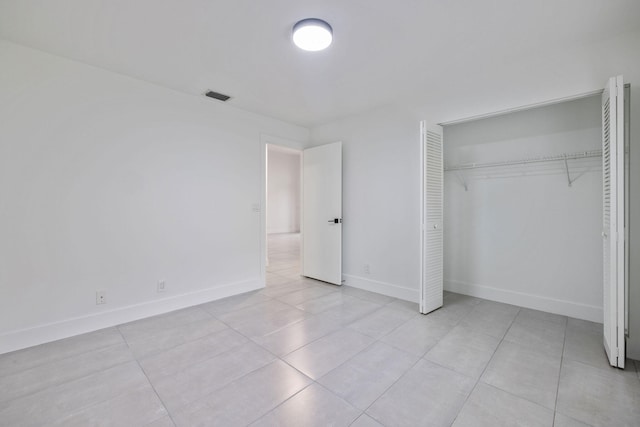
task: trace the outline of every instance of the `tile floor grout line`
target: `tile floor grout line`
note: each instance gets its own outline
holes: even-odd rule
[[[277,410],[280,407],[304,391],[315,385],[323,389],[330,394],[336,398],[340,400],[349,406],[360,412],[358,415],[349,425],[353,424],[364,412],[343,398],[324,386],[320,383],[314,380],[292,366],[295,369],[303,375],[310,379],[311,383],[301,389],[293,394],[270,410],[263,414],[258,418],[252,421],[249,426]]]
[[[349,425],[353,424],[363,413],[364,415],[364,411],[359,408],[355,406],[350,402],[345,399],[339,395],[335,393],[322,384],[317,382],[318,381],[314,381],[314,385],[315,384],[341,401],[354,409],[360,413],[358,415]]]
[[[130,342],[120,328],[121,327],[138,321],[151,319],[158,316],[162,316],[173,312],[182,310],[186,308],[199,308],[207,314],[211,319],[221,321],[200,307],[206,303],[196,305],[175,310],[169,312],[140,319],[134,321],[112,326],[118,330],[118,332],[131,351],[134,353],[130,345],[136,340],[132,340]],[[176,330],[183,327],[196,324],[202,322],[203,319],[192,321],[179,325],[164,329],[143,338],[143,340],[148,340],[153,338],[157,335],[161,335],[161,333],[171,330]],[[177,347],[184,344],[186,344],[183,342],[145,355],[145,357]],[[216,331],[197,338],[190,341],[194,341],[216,333],[221,331]]]
[[[278,360],[276,356],[274,359],[263,365],[249,371],[227,383],[220,386],[201,396],[186,404],[181,406],[178,410],[183,410],[187,407],[196,403],[197,402],[202,402],[214,394],[231,385],[237,382],[251,374],[270,365]],[[208,402],[204,402],[204,405],[209,408],[212,408]]]
[[[367,412],[371,407],[412,369],[422,360],[426,360],[424,357],[431,349],[427,350],[422,356],[417,356],[386,342],[382,341],[382,338],[386,337],[405,324],[420,316],[414,316],[395,328],[387,334],[375,341],[386,344],[403,353],[413,357],[417,357],[417,360],[399,377],[383,391],[379,395],[362,413],[370,416],[378,422],[382,424],[381,421],[373,417],[369,414]],[[459,324],[466,315],[460,318],[447,333],[442,336],[431,348],[435,347],[439,342]],[[426,361],[432,363],[436,363],[429,360]],[[450,370],[450,368],[442,367]]]
[[[567,333],[568,319],[566,319],[564,326],[564,333],[562,350],[560,360],[560,366],[558,372],[558,379],[556,391],[556,397],[554,402],[553,425],[555,425],[555,421],[557,412],[557,407],[559,392],[560,383],[564,361],[564,351],[566,343]]]
[[[520,396],[515,394],[511,392],[500,388],[491,384],[486,383],[482,383],[486,385],[507,394],[516,398],[521,399],[538,406],[545,409],[552,410],[551,408],[545,406],[540,403],[531,400],[525,397]],[[498,345],[498,346],[494,352],[494,355],[500,345],[503,341],[512,344],[522,347],[527,348],[521,344],[520,344],[507,340],[503,338]],[[580,363],[588,367],[596,368],[594,367],[579,361],[573,361],[579,363]],[[505,338],[511,327],[515,321],[515,317],[514,320],[507,331],[504,336]],[[490,360],[485,369],[486,370],[491,360]],[[572,360],[571,358],[566,360]]]
[[[135,362],[135,357],[131,360],[125,361],[112,365],[107,368],[103,368],[97,371],[94,371],[85,375],[58,383],[50,385],[36,391],[28,393],[12,399],[6,401],[0,402],[0,404],[5,404],[8,406],[1,409],[0,412],[6,410],[10,405],[12,403],[19,400],[32,397],[36,395],[65,385],[73,382],[83,380],[94,375],[96,375],[103,372],[126,364]],[[106,399],[89,405],[83,406],[79,409],[86,409],[100,403],[102,403],[112,399]]]
[[[239,330],[235,328],[228,323],[221,319],[213,315],[215,319],[219,321],[232,330],[236,332],[250,341],[254,343],[267,351],[272,354],[276,357],[280,357],[274,353],[253,340],[258,337],[252,337],[243,333]],[[298,323],[306,319],[304,318],[297,321],[288,324],[271,332],[267,335],[271,334],[281,330],[287,327]],[[244,321],[240,323],[245,323]]]
[[[162,406],[165,410],[167,415],[170,419],[174,426],[176,426],[175,420],[174,420],[173,416],[167,407],[164,401],[158,393],[154,385],[144,369],[141,365],[138,357],[134,354],[133,350],[129,346],[129,345],[121,331],[118,329],[119,332],[122,336],[126,343],[127,347],[131,353],[131,354],[137,365],[140,370],[145,377],[149,385],[158,399]],[[159,419],[163,417],[159,417]],[[153,422],[153,420],[149,422]]]
[[[366,414],[384,426],[386,426],[382,421],[376,418],[372,415],[366,412],[379,400],[397,383],[409,373],[422,359],[420,356],[418,359],[401,375],[390,385],[382,392],[380,393],[378,397],[363,410],[363,413]]]
[[[6,374],[0,375],[0,380],[7,377],[50,364],[60,362],[76,356],[85,355],[91,352],[105,349],[122,343],[113,343],[106,345],[97,347],[89,350],[83,351],[59,358],[52,361],[45,362],[22,369]],[[0,354],[0,358],[21,351],[33,349],[38,347],[60,342],[66,339],[81,337],[83,335],[91,334],[107,330],[112,328],[118,331],[118,334],[124,339],[117,328],[118,324],[104,328],[69,337],[40,344],[32,347],[28,347],[3,354]]]
[[[265,364],[247,372],[239,377],[220,387],[216,388],[208,393],[181,407],[183,409],[195,402],[200,401],[217,392],[223,388],[272,363],[279,357],[264,347],[259,346],[274,357],[274,359]],[[253,343],[253,340],[249,337],[233,328],[229,325],[220,319],[214,318],[224,324],[228,329],[237,333],[249,341],[228,349],[221,353],[201,361],[196,364],[200,364],[211,360],[222,355],[229,353],[235,350],[239,347],[248,343]],[[158,394],[153,383],[139,363],[137,356],[133,355],[136,361],[147,378],[153,389],[167,411],[174,425],[176,425],[172,413],[168,409]],[[186,367],[176,372],[176,374],[184,371],[190,367]],[[179,346],[172,347],[172,349],[178,347]],[[260,344],[254,343],[254,344],[258,345]],[[207,403],[206,406],[210,406]]]
[[[374,340],[378,341],[385,337],[397,329],[410,321],[415,317],[404,320],[390,331],[390,332],[378,337],[379,336],[374,336],[356,329],[351,326],[360,321],[364,320],[367,316],[362,318],[345,326],[345,328],[355,331],[374,339]],[[382,342],[388,345],[393,347],[393,345],[388,343]],[[370,315],[375,313],[375,311],[370,313]],[[377,311],[385,307],[381,307],[380,309],[376,310]]]
[[[358,352],[349,358],[318,378],[318,380],[312,379],[313,382],[322,385],[322,384],[317,381],[340,367],[353,359],[374,345],[379,342],[388,345],[396,350],[401,352],[410,356],[416,356],[403,350],[395,347],[372,337],[369,338],[373,338],[373,342],[368,345]],[[408,368],[397,380],[393,382],[393,384],[386,388],[366,409],[362,411],[361,415],[366,414],[366,410],[377,400],[394,384],[419,362],[421,358],[419,356],[415,363]],[[297,349],[298,350],[331,334],[338,331],[334,331],[319,338]],[[285,360],[281,357],[280,359],[288,365],[295,369],[299,372],[306,376],[308,376],[294,366],[290,364]],[[343,398],[335,394],[332,390],[328,390],[333,394],[340,398],[340,399],[344,400]],[[359,410],[361,410],[354,406],[349,402],[347,401],[350,405]],[[287,354],[292,354],[295,350]],[[361,333],[362,335],[369,336]],[[354,422],[358,419],[356,418]],[[349,327],[348,326],[343,327]]]
[[[8,404],[16,400],[30,397],[42,392],[58,387],[59,387],[72,382],[81,380],[99,373],[134,361],[135,357],[131,360],[123,361],[98,370],[92,371],[81,376],[60,381],[31,392],[10,399],[5,401],[0,401],[0,404]],[[119,345],[124,344],[128,347],[127,343],[122,343],[112,344],[108,346],[97,349],[94,351],[102,351]],[[86,355],[92,351],[77,354],[80,355]],[[70,358],[65,357],[65,358],[57,360],[56,362]],[[45,366],[46,364],[37,366],[40,367]],[[18,372],[19,373],[25,372],[27,370]]]
[[[123,396],[125,396],[133,392],[139,391],[147,385],[151,386],[153,390],[152,384],[144,384],[132,390],[128,390],[125,392],[116,396],[99,401],[75,410],[59,421],[66,422],[75,415],[79,414],[86,410],[90,410],[93,408],[99,407],[100,405]],[[161,406],[166,410],[166,414],[148,421],[144,421],[143,427],[164,417],[165,416],[169,416],[169,412],[160,399]],[[135,360],[130,361],[135,363]],[[63,423],[58,425],[64,425]]]
[[[297,306],[287,302],[280,300],[279,297],[289,295],[289,293],[273,297],[278,301],[291,307],[304,312],[312,314],[319,314],[323,312],[316,313],[312,313]],[[311,298],[301,301],[298,305],[318,299],[323,298],[329,295],[334,294],[340,292],[337,290],[329,290],[326,294]],[[302,289],[295,291],[290,292],[292,293],[301,292],[309,288],[304,288],[306,289]],[[333,308],[332,306],[328,309]],[[329,309],[325,310],[326,311]]]
[[[380,337],[375,339],[379,341],[391,334],[407,323],[419,317],[420,313],[417,313],[417,315],[407,319],[407,320],[395,327],[387,333]],[[386,343],[387,344],[399,350],[406,352],[406,351],[397,347],[392,344]],[[357,321],[361,320],[365,317],[358,319]],[[353,323],[355,323],[356,322],[352,322],[349,326]]]
[[[380,420],[367,413],[368,410],[397,383],[409,373],[421,360],[425,360],[424,357],[430,350],[428,350],[421,356],[417,356],[417,360],[401,375],[391,384],[383,391],[382,391],[376,399],[364,409],[363,413],[370,417],[380,424],[384,425]],[[443,338],[461,322],[463,318],[467,316],[470,312],[461,317],[444,336],[440,338],[431,348],[435,347]],[[387,343],[381,341],[381,339],[389,335],[394,331],[398,329],[402,324],[384,336],[377,340],[377,342]],[[394,346],[392,344],[388,344],[395,349],[403,352],[411,356],[416,356]],[[406,323],[414,319],[408,319],[403,325]],[[427,362],[434,363],[429,361]]]
[[[126,345],[127,345],[136,359],[140,356],[140,359],[144,359],[150,357],[157,356],[163,353],[177,348],[181,346],[201,340],[222,332],[226,330],[226,329],[220,329],[222,330],[215,331],[198,337],[193,339],[175,344],[168,347],[159,349],[141,356],[136,355],[131,347],[129,342],[125,340]],[[228,329],[232,329],[230,328],[227,325],[227,329]]]
[[[219,320],[216,315],[226,314],[250,308],[253,308],[258,305],[262,303],[267,302],[274,299],[274,298],[267,295],[262,295],[268,300],[262,301],[258,301],[252,304],[242,307],[236,308],[226,311],[215,313],[210,311],[206,308],[202,307],[202,309],[208,313],[211,316]],[[237,296],[246,295],[250,293],[258,294],[255,292],[259,292],[259,290],[248,291],[243,293],[234,295],[230,297],[221,298],[219,299],[203,303],[197,306],[202,306],[217,302],[222,301],[227,298],[232,298]]]
[[[436,341],[436,343],[429,349],[425,353],[417,357],[422,358],[443,339],[447,335],[456,327],[471,313],[472,310],[459,318],[454,324],[453,322],[451,329]],[[405,324],[418,318],[421,316],[427,316],[433,312],[425,314],[418,312],[416,316],[408,319],[403,323],[390,331],[390,332],[379,338],[381,340],[386,337],[390,335],[401,327],[405,325]],[[383,342],[399,350],[403,351],[407,354],[406,350],[400,348],[393,345],[394,344]]]
[[[480,382],[482,377],[491,363],[500,346],[504,341],[504,339],[507,335],[514,323],[521,310],[519,307],[518,310],[514,316],[508,327],[494,351],[491,357],[478,377],[474,385],[468,394],[465,399],[453,420],[451,425],[453,425],[464,408],[470,397],[473,393],[477,387]]]
[[[296,279],[289,284],[291,285],[283,287],[286,289],[291,288],[291,291],[284,292],[278,295],[272,296],[265,294],[265,296],[277,301],[295,308],[297,308],[296,306],[290,303],[281,300],[280,298],[287,295],[298,292],[302,292],[306,290],[322,288],[324,286],[330,286],[311,283],[306,283],[302,282],[302,279]],[[302,300],[301,303],[309,301],[318,298],[324,297],[330,294],[334,293],[339,292],[339,289],[330,289],[326,294]],[[268,284],[260,290],[263,290],[269,288]],[[296,289],[297,286],[305,286],[301,288]],[[279,288],[276,285],[275,288]]]
[[[347,295],[349,297],[357,299],[368,303],[378,305],[375,309],[368,311],[364,313],[360,316],[356,317],[347,324],[341,325],[345,327],[368,316],[378,310],[384,307],[385,305]],[[337,304],[317,313],[310,312],[291,305],[285,302],[278,300],[278,301],[291,306],[296,309],[304,312],[310,314],[309,318],[324,314],[334,309],[338,308],[343,304]],[[332,293],[337,293],[342,291],[337,290],[330,293],[318,297],[310,298],[308,301],[325,297]],[[274,333],[278,331],[278,330],[271,332]],[[283,329],[284,327],[279,329]]]
[[[181,407],[180,410],[181,410],[194,403],[203,400],[226,387],[259,370],[273,363],[278,360],[280,360],[286,363],[285,361],[268,349],[265,348],[259,344],[254,342],[250,337],[235,329],[221,320],[217,318],[230,329],[234,331],[248,340],[249,341],[229,349],[217,355],[211,357],[198,363],[199,364],[213,359],[217,357],[235,350],[239,347],[248,343],[252,343],[258,346],[273,356],[274,359],[261,366],[255,368],[234,379],[226,384],[216,388]],[[161,401],[170,415],[171,413],[161,399]],[[149,378],[147,377],[148,381],[152,384],[155,392],[155,388]],[[310,377],[299,371],[297,371],[308,378]],[[181,372],[189,368],[187,367],[177,372]],[[206,402],[204,406],[211,407]],[[173,423],[173,417],[171,414],[170,416]],[[142,366],[141,368],[144,372]]]
[[[285,303],[278,301],[282,304],[289,306],[277,311],[271,311],[270,313],[275,315],[286,310],[290,308],[295,308]],[[230,327],[232,327],[228,322],[223,320],[223,319],[216,316],[215,318],[220,321],[224,323]],[[252,319],[247,319],[239,322],[238,321],[238,325],[240,325],[248,322],[254,320]],[[244,308],[246,309],[254,309],[257,307],[255,306],[251,306],[249,307]],[[222,314],[226,314],[233,313],[236,311],[232,311],[233,312],[224,313],[220,313]],[[239,309],[241,310],[237,310],[237,311],[241,311],[245,309]],[[305,311],[297,309],[295,309],[303,312]],[[265,312],[263,309],[263,313]]]
[[[224,388],[230,385],[239,381],[249,375],[272,364],[277,361],[281,361],[290,366],[302,375],[311,380],[311,383],[289,397],[285,401],[289,399],[303,390],[315,382],[314,380],[294,367],[290,365],[285,361],[274,355],[275,358],[264,365],[250,371],[222,386],[210,392],[205,395],[199,397],[193,401],[183,406],[180,410],[182,410],[188,406],[196,402],[201,401],[205,399],[218,392]],[[254,423],[267,414],[272,411],[270,410],[263,414],[259,417],[249,423],[248,425]],[[208,402],[204,402],[204,406],[211,408]],[[276,405],[272,410],[276,408],[281,405]]]
[[[254,340],[254,339],[270,335],[278,332],[290,326],[300,323],[308,318],[304,317],[294,321],[276,329],[268,334],[264,335],[255,336],[255,337],[250,336],[243,333],[237,328],[225,323],[229,328],[235,331],[243,336],[247,338],[251,341],[254,342],[262,347],[263,346]],[[252,321],[248,320],[240,323],[238,326],[240,326],[245,323]]]
[[[255,419],[250,422],[247,426],[250,426],[265,417],[272,413],[287,402],[299,394],[313,385],[317,383],[316,382],[310,378],[311,379],[311,383],[310,383],[301,389],[294,393],[283,401],[278,404],[277,405]]]
[[[244,345],[249,343],[249,341],[233,346],[219,353],[196,362],[189,365],[172,373],[159,376],[156,380],[160,380],[172,376],[177,375],[187,370],[192,367],[208,362],[218,357],[223,356],[231,352],[236,350],[240,347]],[[198,340],[193,340],[180,345],[189,344]],[[167,350],[168,351],[177,348],[177,346]],[[140,359],[144,359],[148,356],[145,356]],[[223,330],[218,332],[225,332]]]
[[[292,353],[320,340],[321,339],[338,331],[340,328],[330,331],[325,334],[310,341],[284,354],[280,355],[275,355],[284,360],[284,358]],[[296,325],[296,324],[308,319],[304,319],[299,322],[294,323],[288,325],[283,328],[274,331],[274,333],[278,332],[287,327]],[[252,339],[255,343],[268,351],[271,351],[262,344]],[[260,338],[272,335],[270,334],[255,338]]]
[[[370,348],[376,343],[379,342],[376,340],[374,338],[372,342],[368,344],[359,351],[350,357],[345,360],[341,363],[329,371],[319,377],[318,379],[320,379],[324,377],[333,371],[337,369],[353,359]],[[363,335],[367,337],[369,336],[362,334]],[[318,380],[313,380],[316,381]]]
[[[382,303],[375,301],[369,300],[360,296],[356,295],[351,295],[343,289],[357,289],[366,292],[375,293],[371,291],[367,291],[362,289],[349,286],[345,284],[341,285],[337,285],[340,291],[344,295],[361,300],[367,302],[380,305],[382,308],[400,299],[382,294],[379,295],[387,296],[393,300]],[[404,301],[403,299],[399,301]],[[397,309],[400,310],[402,309]]]
[[[288,365],[300,372],[304,375],[310,378],[315,382],[317,382],[317,380],[310,377],[308,375],[301,371],[296,367],[292,365],[287,361],[283,358],[290,354],[305,347],[310,344],[328,336],[339,331],[334,331],[327,334],[293,351],[279,358]],[[358,355],[363,352],[377,342],[374,338],[374,341],[366,346],[355,354],[347,359],[318,378],[319,379],[325,376],[334,370],[343,365]]]
[[[363,416],[368,416],[366,417],[372,418],[363,411],[361,411],[361,412],[349,425],[349,427],[353,426],[358,420],[359,419]],[[355,408],[359,410],[361,409],[357,408]]]

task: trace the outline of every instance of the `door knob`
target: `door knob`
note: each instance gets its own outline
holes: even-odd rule
[[[335,218],[331,220],[328,220],[328,223],[333,223],[337,224],[342,223],[342,219],[340,218]]]

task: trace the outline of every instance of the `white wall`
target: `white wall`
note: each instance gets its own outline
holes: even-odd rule
[[[251,209],[261,198],[261,132],[303,142],[309,138],[306,129],[242,111],[204,97],[191,96],[5,42],[0,42],[0,271],[0,353],[6,351],[261,287],[260,214]],[[95,290],[107,291],[107,305],[95,306]],[[157,280],[166,280],[168,290],[160,294],[156,292]]]
[[[267,233],[296,233],[300,231],[300,167],[301,153],[268,144],[267,163]]]
[[[602,321],[602,185],[601,158],[568,162],[574,183],[569,188],[563,162],[559,162],[445,173],[445,289],[594,321]],[[596,96],[536,109],[445,127],[445,164],[474,163],[522,159],[600,149],[601,143],[600,96]],[[462,176],[467,181],[468,191],[461,185]]]
[[[420,168],[419,117],[411,114],[405,110],[388,107],[312,129],[313,142],[318,144],[343,141],[343,273],[346,284],[413,301],[418,301],[420,273],[419,254],[420,242],[418,228],[420,221]],[[364,264],[370,265],[369,274],[364,271]]]

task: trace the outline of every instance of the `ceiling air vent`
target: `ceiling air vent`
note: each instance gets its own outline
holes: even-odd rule
[[[226,101],[230,99],[230,96],[226,95],[217,92],[211,91],[209,91],[205,93],[206,96],[212,98],[222,101]]]

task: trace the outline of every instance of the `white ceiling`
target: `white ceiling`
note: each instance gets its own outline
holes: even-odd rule
[[[589,56],[590,48],[621,35],[640,31],[640,0],[629,0],[321,0],[0,0],[0,37],[198,96],[208,89],[232,95],[231,105],[309,127],[389,104],[404,104],[428,114],[427,105],[442,105],[449,120],[486,109],[570,94],[572,90],[590,89],[591,79],[572,86],[572,76],[556,71],[554,61],[562,61],[560,52],[581,52],[583,58]],[[297,20],[310,17],[325,19],[334,27],[334,43],[326,52],[303,52],[290,43],[290,29]],[[481,102],[480,98],[501,90],[509,95],[500,102]],[[566,87],[566,91],[543,91],[537,86]]]

